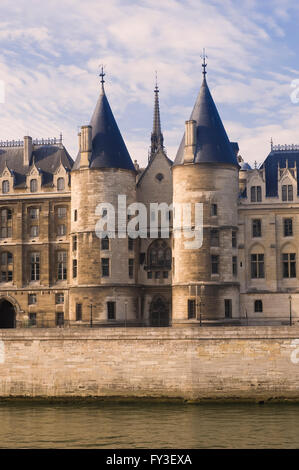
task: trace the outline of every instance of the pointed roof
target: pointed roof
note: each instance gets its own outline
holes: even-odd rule
[[[195,152],[194,163],[226,163],[238,166],[237,159],[227,135],[215,104],[206,81],[206,72],[205,70],[206,64],[204,64],[203,80],[202,85],[189,120],[196,120],[196,130],[197,140]],[[184,158],[185,134],[184,134],[173,165],[183,164]]]
[[[135,168],[118,127],[114,117],[104,90],[103,70],[100,76],[102,77],[101,84],[101,91],[93,114],[90,123],[92,127],[92,151],[90,161],[90,168],[118,168],[131,170],[135,171]],[[80,164],[80,153],[79,153],[73,169],[79,168]]]
[[[157,77],[156,79],[156,85],[154,91],[155,95],[154,106],[153,129],[152,133],[151,134],[151,146],[150,150],[149,161],[151,161],[151,160],[158,150],[163,150],[164,148],[164,140],[163,135],[161,131],[160,110],[159,107],[159,95],[158,97],[159,90],[157,82]]]

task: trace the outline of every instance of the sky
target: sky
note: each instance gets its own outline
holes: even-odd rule
[[[270,151],[270,138],[276,144],[299,144],[299,85],[298,40],[299,3],[294,0],[265,0],[261,1],[207,0],[68,0],[0,0],[0,140],[22,139],[25,134],[37,138],[58,137],[62,131],[64,144],[74,159],[78,150],[78,128],[89,123],[100,89],[99,66],[104,63],[106,93],[115,117],[132,158],[142,166],[146,165],[152,127],[155,78],[155,70],[158,76],[161,118],[164,141],[169,158],[174,159],[184,131],[184,123],[189,117],[202,81],[201,53],[204,47],[208,56],[207,81],[230,140],[238,142],[243,159],[251,163],[262,163]]]

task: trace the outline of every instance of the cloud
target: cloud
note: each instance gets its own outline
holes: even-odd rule
[[[106,90],[112,108],[133,159],[137,158],[142,164],[146,164],[152,123],[154,71],[158,70],[162,124],[169,155],[173,159],[184,129],[184,122],[189,116],[201,83],[201,49],[206,46],[208,56],[208,77],[211,89],[231,139],[238,140],[245,159],[255,158],[257,148],[264,150],[268,144],[268,131],[275,128],[275,135],[294,140],[297,133],[289,121],[291,109],[289,98],[291,81],[298,76],[295,53],[287,39],[289,23],[296,25],[298,10],[292,1],[283,0],[270,2],[219,0],[210,1],[204,0],[145,0],[141,1],[112,0],[108,2],[96,0],[52,0],[46,3],[39,0],[18,0],[14,2],[1,0],[0,17],[6,19],[0,22],[0,80],[4,81],[6,90],[5,103],[0,105],[0,139],[18,139],[29,132],[35,137],[57,136],[63,130],[65,144],[74,157],[77,152],[77,127],[88,123],[99,93],[98,67],[101,62],[106,65]]]

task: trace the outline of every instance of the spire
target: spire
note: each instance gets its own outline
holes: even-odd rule
[[[104,71],[104,67],[102,64],[100,67],[100,71],[101,70],[99,75],[101,78],[100,83],[101,81],[101,89],[102,93],[105,93],[104,86],[105,81],[104,78],[105,74]]]
[[[101,79],[101,91],[94,111],[90,123],[92,129],[91,133],[92,145],[91,154],[89,164],[90,168],[120,168],[135,171],[135,168],[116,122],[108,101],[104,88],[104,73],[102,66],[100,75]],[[75,162],[73,169],[78,169],[80,166],[80,151]]]
[[[149,161],[150,161],[158,150],[162,150],[164,149],[164,145],[163,144],[164,140],[163,135],[161,131],[160,112],[159,107],[159,90],[157,80],[157,71],[156,73],[156,83],[154,91],[155,95],[154,102],[154,109],[153,126],[153,130],[151,134],[151,146],[150,150]]]
[[[203,81],[192,112],[190,117],[190,121],[192,120],[196,122],[196,142],[193,163],[226,163],[238,166],[237,158],[227,135],[206,81],[206,56],[204,51],[203,56]],[[185,134],[184,135],[177,153],[174,165],[183,164],[184,162]]]
[[[206,79],[206,73],[207,75],[206,69],[207,65],[206,60],[208,57],[205,52],[205,48],[203,48],[203,52],[201,56],[201,57],[203,60],[202,66],[203,70],[203,72],[202,72],[204,80]]]

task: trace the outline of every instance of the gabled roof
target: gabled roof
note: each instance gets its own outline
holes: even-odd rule
[[[23,154],[24,150],[22,146],[16,147],[0,147],[0,173],[2,172],[6,164],[6,163],[14,174],[15,180],[15,185],[18,186],[25,182],[28,171],[29,171],[34,164],[43,175],[43,181],[47,180],[47,182],[52,181],[53,175],[61,163],[66,169],[71,170],[74,162],[63,145],[35,145],[34,144],[29,166],[24,166]]]
[[[238,164],[235,153],[227,135],[206,81],[205,73],[202,85],[189,120],[196,120],[196,128],[197,142],[195,152],[194,163],[226,163],[238,166]],[[185,134],[184,134],[173,165],[183,164],[184,158]]]
[[[145,175],[148,171],[154,161],[157,156],[158,155],[162,155],[165,159],[168,164],[169,164],[170,168],[173,164],[172,160],[169,159],[163,149],[160,149],[156,151],[156,152],[150,160],[147,166],[141,174],[137,182],[137,186],[140,184]]]
[[[90,161],[90,168],[118,168],[131,170],[135,171],[135,168],[118,127],[114,117],[104,90],[104,87],[102,86],[101,92],[91,119],[90,124],[92,127],[92,151]],[[80,166],[80,152],[78,155],[73,169],[78,169]]]

